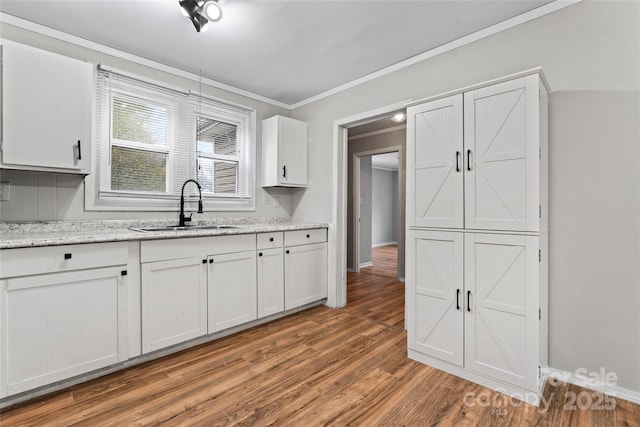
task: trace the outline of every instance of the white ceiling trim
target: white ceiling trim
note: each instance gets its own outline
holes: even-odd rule
[[[102,53],[165,72],[194,81],[200,82],[200,76],[195,74],[132,54],[113,48],[79,37],[66,33],[1,12],[0,13],[0,22],[5,23],[43,35]],[[291,110],[291,105],[213,80],[203,77],[201,83],[220,89],[279,107]]]
[[[293,104],[288,104],[229,85],[207,78],[202,78],[202,83],[223,90],[262,102],[290,110],[298,108],[394,72],[495,34],[578,3],[583,0],[557,0],[550,3],[448,43],[362,77],[351,81]],[[11,25],[102,53],[198,82],[201,76],[113,48],[38,24],[4,13],[0,11],[0,21]]]
[[[511,28],[573,5],[583,0],[557,0],[540,7],[468,35],[425,52],[347,83],[341,85],[291,105],[290,108],[295,109],[346,90],[426,60],[466,45]]]

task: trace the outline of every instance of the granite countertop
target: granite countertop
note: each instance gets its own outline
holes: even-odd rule
[[[206,229],[194,229],[174,231],[135,231],[141,228],[175,226],[176,220],[151,220],[147,221],[131,220],[77,221],[2,222],[0,222],[0,249],[77,244],[124,241],[152,240],[191,237],[197,237],[242,234],[321,228],[328,228],[327,223],[297,223],[291,222],[289,217],[279,217],[275,218],[223,218],[194,222],[193,226],[230,225],[234,228]]]

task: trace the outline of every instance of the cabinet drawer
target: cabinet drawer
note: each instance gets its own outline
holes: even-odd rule
[[[11,277],[56,272],[60,272],[128,264],[128,242],[114,242],[108,243],[54,246],[12,249],[5,249],[0,251],[0,277],[4,278]]]
[[[212,255],[256,250],[256,234],[240,234],[238,235],[231,235],[207,237],[201,237],[170,239],[145,241],[141,242],[141,263],[195,257],[206,257]]]
[[[271,233],[261,233],[257,234],[257,248],[258,250],[275,248],[282,247],[283,243],[283,232],[273,232]]]
[[[287,231],[284,236],[285,246],[293,246],[316,243],[321,243],[327,241],[327,229],[310,229],[306,230]]]

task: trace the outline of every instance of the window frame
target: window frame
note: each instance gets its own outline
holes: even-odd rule
[[[196,138],[196,123],[199,115],[238,126],[236,135],[240,157],[236,187],[244,189],[247,194],[218,194],[203,192],[204,211],[255,211],[256,165],[255,160],[256,138],[256,110],[239,104],[193,92],[186,92],[167,87],[165,83],[145,80],[135,76],[99,67],[94,84],[96,96],[93,103],[93,139],[92,174],[87,176],[85,182],[85,211],[179,211],[180,188],[176,188],[176,169],[188,170],[188,178],[198,179],[197,165],[199,156]],[[142,144],[129,147],[127,142],[112,144],[112,98],[116,93],[163,105],[181,104],[181,108],[187,108],[186,115],[191,124],[184,122],[185,112],[177,113],[169,108],[169,123],[166,147]],[[167,159],[167,193],[111,190],[111,146],[162,152],[166,148],[169,152]],[[188,133],[188,160],[178,158],[174,145],[179,143],[176,139],[177,132],[182,132],[182,140]],[[108,132],[105,136],[105,107],[108,112]],[[198,193],[189,186],[187,197]],[[174,93],[177,99],[171,98]]]

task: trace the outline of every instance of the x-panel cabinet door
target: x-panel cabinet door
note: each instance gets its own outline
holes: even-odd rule
[[[537,306],[536,285],[538,278],[537,237],[533,236],[468,233],[465,237],[465,364],[467,368],[520,387],[536,390],[537,348]]]
[[[472,229],[527,231],[538,231],[539,142],[539,81],[537,75],[533,75],[464,93],[465,173],[465,228]]]
[[[410,255],[407,257],[408,301],[412,301],[412,306],[408,307],[409,337],[409,347],[424,354],[436,357],[459,366],[463,366],[463,293],[463,233],[455,232],[425,231],[410,230],[408,237]]]
[[[408,169],[407,191],[412,196],[408,198],[409,226],[459,228],[463,227],[463,135],[463,95],[459,94],[449,97],[440,99],[411,108],[408,115],[408,159],[412,163]]]

